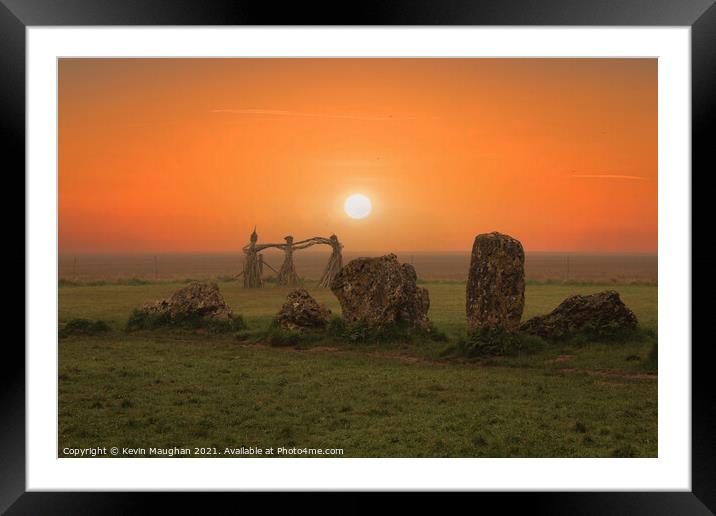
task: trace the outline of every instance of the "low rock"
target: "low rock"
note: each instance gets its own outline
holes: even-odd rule
[[[191,318],[202,319],[229,320],[232,316],[232,311],[225,301],[216,283],[194,282],[185,287],[178,290],[169,297],[143,306],[142,311],[153,314],[167,314],[171,321],[179,321]]]
[[[520,331],[548,339],[556,339],[587,331],[596,335],[611,335],[626,331],[634,330],[637,325],[637,319],[633,312],[624,304],[616,291],[608,290],[592,295],[575,295],[567,298],[555,309],[548,314],[535,317],[523,323],[520,327]]]
[[[291,291],[288,295],[286,301],[277,315],[276,319],[280,326],[286,329],[296,331],[304,331],[314,329],[320,329],[325,327],[332,312],[323,305],[318,303],[305,289],[300,288]]]
[[[349,322],[363,322],[373,325],[382,325],[396,323],[407,323],[427,329],[431,326],[427,314],[429,307],[429,297],[427,289],[416,286],[417,276],[413,266],[406,263],[400,264],[395,254],[390,254],[374,258],[360,258],[350,261],[332,280],[330,287],[340,302],[344,319]]]

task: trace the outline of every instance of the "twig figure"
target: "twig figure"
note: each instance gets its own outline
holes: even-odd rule
[[[261,269],[257,255],[259,250],[257,244],[258,236],[256,232],[256,227],[250,237],[250,243],[242,249],[246,255],[244,263],[244,288],[259,288],[262,286]]]
[[[319,283],[319,286],[323,288],[329,288],[334,277],[339,273],[342,268],[342,251],[343,245],[338,240],[336,235],[332,234],[329,238],[327,243],[331,246],[332,250],[330,257]]]
[[[293,253],[294,249],[293,236],[290,235],[285,237],[286,244],[282,246],[285,254],[284,261],[279,271],[277,278],[277,284],[285,286],[293,286],[297,285],[299,281],[293,260]]]
[[[250,237],[250,242],[242,248],[245,255],[243,274],[245,288],[262,288],[262,281],[263,265],[275,270],[263,261],[263,256],[259,252],[269,247],[284,250],[284,261],[277,275],[277,284],[287,286],[295,286],[300,282],[293,260],[293,251],[307,248],[317,244],[331,245],[332,252],[318,285],[324,288],[329,287],[332,280],[342,268],[342,246],[334,233],[329,238],[319,237],[314,237],[297,242],[294,242],[293,236],[286,236],[284,244],[275,243],[259,244],[255,227]]]

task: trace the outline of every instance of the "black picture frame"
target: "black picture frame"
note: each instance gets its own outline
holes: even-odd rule
[[[543,0],[538,2],[526,0],[410,0],[275,4],[269,1],[217,0],[0,0],[0,124],[4,179],[22,182],[16,186],[24,192],[25,147],[25,33],[28,26],[137,25],[462,25],[691,26],[692,71],[692,235],[697,236],[696,226],[708,216],[695,210],[697,197],[706,195],[707,188],[693,188],[694,180],[716,170],[711,134],[716,118],[716,11],[713,0]],[[508,510],[526,504],[532,514],[709,514],[716,510],[716,458],[714,442],[716,415],[711,385],[710,339],[692,339],[692,492],[590,493],[521,493],[481,494],[482,499]],[[131,493],[25,493],[25,353],[18,340],[6,339],[3,346],[3,370],[0,376],[0,512],[7,510],[7,514],[118,514],[142,512],[149,500],[166,499],[166,495]],[[706,254],[697,252],[708,243],[708,238],[692,239],[692,277],[708,278]],[[709,281],[692,284],[692,321],[707,320],[708,303],[698,303],[696,294],[703,293]],[[354,498],[340,512],[373,505],[370,497],[365,501]],[[181,502],[185,511],[195,507],[183,494]],[[318,501],[304,497],[302,503],[315,507]]]

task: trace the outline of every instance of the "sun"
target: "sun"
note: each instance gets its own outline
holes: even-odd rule
[[[368,216],[372,210],[372,204],[369,198],[362,194],[353,194],[346,199],[344,205],[344,211],[351,219],[362,219]]]

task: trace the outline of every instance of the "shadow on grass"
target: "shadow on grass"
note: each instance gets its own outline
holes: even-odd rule
[[[99,320],[93,320],[80,318],[76,318],[69,321],[59,330],[58,335],[60,339],[66,338],[70,336],[92,336],[106,333],[111,330],[110,326],[105,321]]]
[[[244,330],[248,327],[241,315],[233,315],[226,319],[218,319],[206,318],[200,315],[194,314],[185,316],[171,317],[167,312],[157,313],[150,313],[136,308],[130,315],[125,328],[126,332],[131,332],[141,330],[172,329],[187,330],[197,330],[204,329],[212,333],[228,333]]]
[[[548,351],[571,349],[575,350],[594,345],[606,345],[618,350],[621,345],[637,343],[651,344],[650,352],[641,367],[649,371],[657,371],[657,333],[650,329],[637,328],[625,330],[607,326],[601,327],[586,327],[578,332],[549,339],[518,332],[512,332],[501,329],[484,329],[458,338],[456,343],[446,347],[439,355],[444,358],[455,358],[480,359],[496,357],[516,357]],[[640,360],[639,355],[626,358]]]
[[[319,344],[343,345],[349,347],[359,347],[416,344],[430,342],[448,342],[448,336],[432,324],[426,328],[422,328],[409,323],[400,323],[377,325],[360,322],[348,322],[341,318],[335,317],[323,328],[306,329],[302,331],[289,330],[280,326],[276,320],[272,321],[267,329],[256,331],[244,331],[237,333],[237,338],[242,341],[255,342],[263,342],[275,347],[306,347]]]
[[[533,354],[547,348],[547,342],[538,337],[509,331],[502,329],[489,329],[485,328],[458,339],[457,343],[444,349],[440,356],[447,358],[452,357],[469,358],[467,359],[500,356],[518,356],[522,354]]]

